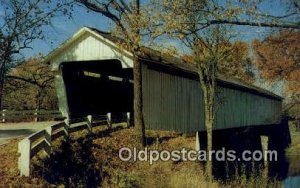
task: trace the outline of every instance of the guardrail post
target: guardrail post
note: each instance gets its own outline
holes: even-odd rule
[[[107,113],[107,118],[108,128],[110,129],[112,126],[111,113]]]
[[[28,138],[24,138],[26,139],[21,140],[18,145],[18,151],[20,154],[18,163],[18,167],[20,171],[20,175],[23,176],[30,176],[30,158],[31,152],[30,154],[31,148],[31,143],[29,139]]]
[[[126,115],[127,124],[127,128],[129,128],[131,126],[130,123],[130,112],[127,112]]]
[[[92,115],[88,115],[87,118],[87,124],[89,132],[90,133],[92,133]]]
[[[36,109],[34,115],[35,116],[34,121],[37,122],[38,122],[38,109]]]
[[[196,134],[196,138],[195,149],[196,151],[200,151],[200,144],[199,133],[197,130]]]
[[[51,154],[52,150],[52,127],[50,126],[46,128],[45,127],[45,132],[46,132],[45,136],[47,143],[49,147],[47,147],[45,148],[45,152],[49,155]]]
[[[6,113],[6,109],[3,109],[2,112],[2,123],[5,123],[6,122],[5,115],[6,117],[5,111]]]
[[[66,137],[69,137],[69,132],[70,122],[68,118],[66,119],[64,119],[65,125],[64,124],[64,129]]]

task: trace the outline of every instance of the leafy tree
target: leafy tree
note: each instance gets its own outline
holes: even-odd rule
[[[285,92],[289,99],[288,104],[285,110],[288,110],[294,106],[300,104],[300,50],[299,46],[300,36],[300,31],[281,31],[276,33],[273,33],[262,40],[254,40],[252,43],[254,51],[255,59],[255,64],[260,72],[262,77],[268,81],[274,82],[281,81],[285,82]]]
[[[33,109],[57,109],[57,99],[55,90],[54,77],[49,65],[41,62],[41,57],[37,57],[31,59],[26,62],[21,64],[15,68],[11,69],[6,78],[4,90],[5,94],[3,98],[3,105],[7,108],[20,110]]]
[[[245,83],[249,83],[250,84],[254,82],[255,78],[253,67],[253,63],[250,57],[249,56],[249,52],[250,50],[247,43],[240,41],[234,41],[236,42],[232,42],[225,44],[220,44],[220,47],[228,49],[230,53],[227,54],[226,58],[225,58],[217,64],[218,73],[223,76],[227,77],[228,78],[235,78]],[[185,62],[193,63],[193,57],[190,55],[186,54],[182,56],[182,58]]]
[[[198,70],[199,79],[202,93],[203,93],[204,105],[205,125],[207,133],[207,150],[212,152],[212,142],[213,126],[214,126],[218,103],[216,96],[217,92],[217,80],[218,74],[221,70],[225,72],[226,69],[231,71],[230,66],[230,59],[231,54],[235,49],[233,45],[229,45],[230,41],[229,40],[228,34],[225,28],[221,28],[219,27],[214,27],[201,32],[201,33],[193,31],[191,36],[189,35],[186,36],[191,52],[192,61],[196,66]],[[212,178],[212,163],[208,159],[206,168],[207,174],[210,179]],[[188,37],[192,37],[192,41],[189,41]],[[193,29],[191,27],[191,32]]]
[[[223,48],[231,49],[230,50],[228,55],[219,63],[218,72],[223,75],[230,78],[235,78],[241,81],[249,84],[253,83],[255,79],[252,61],[249,55],[250,51],[248,44],[246,42],[238,41],[234,41],[236,42],[231,42],[227,44]]]

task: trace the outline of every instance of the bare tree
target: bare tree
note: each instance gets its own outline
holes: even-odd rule
[[[67,8],[72,8],[72,2],[66,2],[62,0],[53,1],[49,0],[27,0],[29,1],[12,0],[8,1],[4,0],[0,0],[0,105],[3,93],[3,85],[6,73],[11,68],[22,61],[23,57],[21,52],[25,49],[32,49],[31,45],[34,40],[42,39],[44,35],[43,34],[43,27],[49,25],[52,18],[59,13],[65,15],[69,13]]]
[[[196,25],[199,30],[214,25],[232,25],[247,26],[262,27],[275,28],[296,29],[300,29],[300,4],[298,0],[288,0],[284,1],[276,0],[274,2],[282,5],[281,7],[285,12],[280,15],[276,14],[276,12],[262,11],[259,7],[266,1],[246,0],[238,0],[234,1],[230,0],[221,0],[223,1],[215,0],[210,1],[204,0],[199,1],[195,0],[190,1],[182,0],[178,0],[172,1],[168,0],[164,0],[164,4],[174,5],[171,9],[176,12],[176,17],[173,18],[179,17],[190,11],[195,12],[202,17],[198,18]],[[195,24],[187,20],[186,20],[180,24]],[[194,4],[195,6],[183,6],[186,4]],[[197,7],[197,3],[198,4],[202,5]],[[273,2],[267,2],[271,4]]]
[[[143,16],[144,14],[141,13],[140,2],[139,0],[124,1],[122,0],[101,0],[97,1],[87,0],[76,0],[79,4],[84,6],[88,9],[108,18],[116,25],[113,31],[113,35],[120,39],[118,44],[131,52],[132,52],[134,65],[133,67],[134,87],[134,121],[136,132],[137,139],[139,143],[144,146],[145,144],[145,129],[142,108],[142,87],[141,64],[139,58],[142,54],[141,44],[142,42],[142,36],[141,31],[146,27],[148,19]]]

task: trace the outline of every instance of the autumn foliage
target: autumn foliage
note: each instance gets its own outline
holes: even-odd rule
[[[3,100],[2,106],[7,109],[21,110],[44,109],[57,109],[57,102],[56,91],[54,81],[54,74],[51,72],[49,64],[41,63],[41,58],[36,57],[29,60],[12,69],[7,76],[5,83],[4,90],[5,92]]]
[[[267,37],[262,41],[256,40],[253,41],[253,45],[255,57],[255,64],[259,70],[263,78],[267,80],[272,82],[280,80],[286,83],[285,91],[289,94],[295,95],[296,94],[300,95],[300,50],[299,46],[300,36],[300,31],[284,31],[286,32],[281,32],[275,35],[271,35]]]
[[[231,78],[235,78],[241,81],[246,83],[250,83],[254,82],[254,76],[252,62],[251,58],[249,56],[249,47],[247,43],[241,41],[237,41],[232,43],[220,44],[220,48],[227,49],[228,52],[224,57],[217,65],[218,73],[226,77]],[[192,56],[188,55],[183,55],[182,57],[185,62],[191,63],[195,63]]]

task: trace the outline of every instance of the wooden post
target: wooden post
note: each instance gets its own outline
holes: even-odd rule
[[[127,112],[126,115],[127,124],[127,128],[129,128],[131,126],[130,123],[130,112]]]
[[[6,109],[3,109],[2,112],[2,123],[5,123],[6,122],[5,115],[6,117],[5,111],[6,113]]]
[[[34,121],[37,122],[38,122],[38,109],[36,109],[34,114],[35,118]]]
[[[18,147],[18,151],[20,154],[18,163],[18,167],[20,172],[20,176],[30,176],[30,167],[31,143],[29,139],[27,138],[26,138],[19,142]]]
[[[196,151],[200,151],[200,144],[199,133],[197,130],[196,135],[195,149]]]
[[[66,119],[64,119],[65,124],[64,129],[66,137],[70,136],[69,135],[69,132],[70,122],[68,118]]]
[[[45,129],[45,133],[46,131],[45,137],[48,145],[49,146],[44,148],[46,153],[49,155],[51,154],[52,150],[52,131],[53,131],[51,126],[50,126],[46,128]]]
[[[92,115],[88,115],[87,118],[87,124],[89,132],[90,133],[92,133]]]
[[[155,149],[158,150],[159,150],[159,146],[160,142],[159,139],[160,141],[158,133],[156,136],[155,143]]]
[[[107,118],[108,128],[110,129],[112,126],[111,113],[107,113]]]

